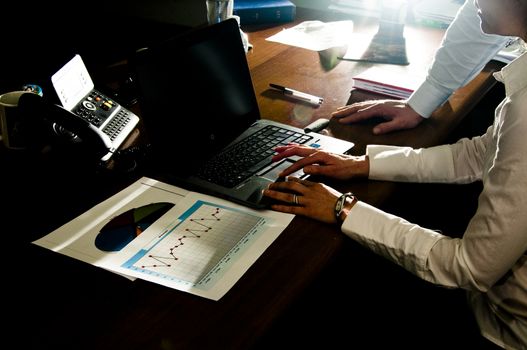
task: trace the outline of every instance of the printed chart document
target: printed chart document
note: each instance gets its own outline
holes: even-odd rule
[[[217,198],[185,190],[144,176],[128,187],[42,238],[32,243],[108,270],[133,278],[139,278],[214,300],[219,300],[238,280],[289,224],[295,216],[268,210],[254,210]]]

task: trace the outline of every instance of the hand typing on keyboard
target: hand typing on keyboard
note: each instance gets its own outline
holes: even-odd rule
[[[226,187],[234,187],[272,163],[276,147],[288,145],[293,143],[298,144],[304,144],[313,139],[312,136],[301,133],[295,132],[272,125],[269,125],[223,151],[212,159],[199,171],[198,176],[207,180]]]
[[[340,180],[344,180],[356,177],[367,176],[369,172],[369,168],[364,168],[366,156],[357,157],[344,154],[340,154],[332,153],[315,148],[303,145],[288,145],[275,148],[276,153],[272,159],[275,162],[282,160],[282,159],[294,156],[303,157],[277,175],[284,177],[294,173],[302,169],[305,174],[310,175],[317,175],[326,176]]]

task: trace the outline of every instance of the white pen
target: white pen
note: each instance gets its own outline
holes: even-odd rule
[[[289,88],[279,85],[271,83],[270,86],[271,87],[279,90],[285,94],[297,99],[319,106],[317,105],[323,104],[324,98],[316,96],[302,92]]]

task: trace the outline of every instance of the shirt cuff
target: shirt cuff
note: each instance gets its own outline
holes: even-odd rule
[[[368,178],[374,180],[407,181],[407,180],[397,175],[402,173],[404,169],[402,158],[407,158],[408,154],[412,151],[412,147],[405,147],[385,145],[367,145],[366,152],[368,156],[370,164]]]
[[[425,118],[429,118],[434,111],[446,101],[447,101],[452,92],[453,91],[443,91],[435,86],[426,79],[414,92],[409,98],[407,102],[410,107],[416,112],[420,115]]]

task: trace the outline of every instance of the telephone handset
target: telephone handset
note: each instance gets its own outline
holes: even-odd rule
[[[89,122],[59,105],[47,102],[40,96],[36,94],[23,94],[19,101],[19,105],[25,117],[25,124],[28,137],[33,138],[34,143],[50,142],[81,150],[83,154],[94,158],[94,160],[107,161],[112,155],[115,150],[112,145],[111,139],[101,130]]]
[[[67,110],[61,106],[53,103],[52,108],[53,119],[52,117],[53,126],[52,127],[56,133],[69,133],[73,142],[83,142],[93,145],[94,151],[98,150],[105,154],[101,157],[101,161],[105,161],[109,160],[115,150],[109,136],[89,122],[83,119],[72,112]]]

